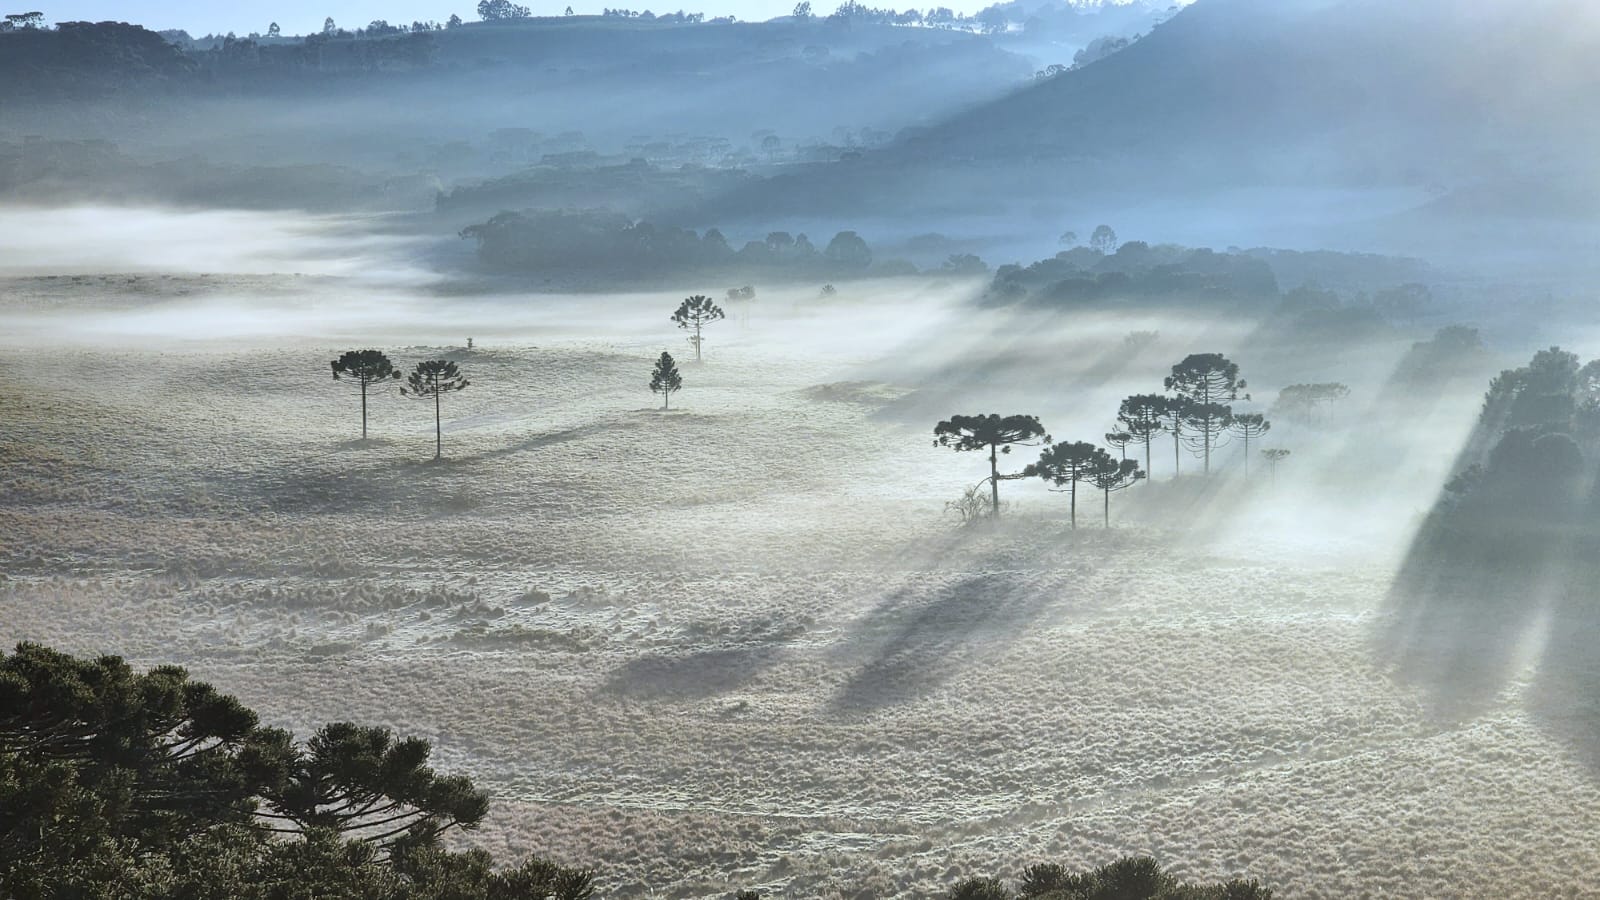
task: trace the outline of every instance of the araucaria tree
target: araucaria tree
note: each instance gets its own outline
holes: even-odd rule
[[[999,481],[1029,476],[1023,475],[1001,475],[998,471],[998,454],[1009,454],[1013,445],[1032,446],[1041,441],[1047,442],[1051,439],[1036,416],[1024,415],[1001,416],[997,414],[969,416],[955,416],[938,424],[934,430],[935,446],[948,447],[960,452],[988,450],[991,464],[991,514],[997,518],[1000,511],[998,489]]]
[[[369,388],[373,385],[400,378],[401,374],[392,364],[391,360],[382,352],[374,349],[347,351],[331,363],[333,378],[340,381],[346,375],[359,387],[361,399],[362,439],[367,439],[368,414],[367,410]]]
[[[1130,432],[1120,431],[1114,431],[1106,434],[1105,439],[1108,445],[1118,450],[1120,460],[1127,460],[1127,448],[1138,441]]]
[[[1271,428],[1271,424],[1260,412],[1233,415],[1229,428],[1230,432],[1243,441],[1245,476],[1248,480],[1250,461],[1250,443],[1265,435]]]
[[[1239,376],[1239,367],[1220,353],[1192,354],[1173,367],[1171,375],[1164,382],[1165,388],[1190,403],[1193,408],[1186,411],[1186,423],[1198,433],[1196,437],[1204,463],[1204,472],[1209,475],[1211,450],[1226,428],[1231,411],[1226,404],[1239,398],[1239,392],[1248,386]]]
[[[1217,449],[1231,433],[1233,415],[1231,407],[1221,403],[1187,402],[1184,420],[1186,427],[1184,441],[1193,453],[1204,458],[1206,467],[1205,471],[1208,476],[1211,451]]]
[[[707,296],[695,295],[685,299],[670,318],[682,329],[693,329],[694,335],[689,339],[695,350],[697,362],[702,359],[702,330],[705,325],[725,318],[724,311]]]
[[[682,388],[682,378],[675,364],[674,360],[668,352],[663,351],[655,365],[649,386],[652,392],[661,394],[663,398],[663,411],[670,408],[670,395]]]
[[[1181,475],[1181,460],[1182,448],[1186,438],[1186,426],[1192,402],[1181,397],[1163,398],[1164,402],[1160,409],[1160,413],[1163,429],[1172,435],[1174,450],[1174,480]]]
[[[1105,450],[1091,443],[1083,442],[1063,442],[1047,447],[1042,451],[1038,462],[1030,465],[1024,470],[1023,477],[1038,477],[1050,482],[1070,495],[1070,526],[1076,529],[1076,492],[1078,483],[1092,481],[1096,473],[1119,465]]]
[[[1271,479],[1275,482],[1276,466],[1291,455],[1291,451],[1279,448],[1269,448],[1261,451],[1263,456],[1268,462]]]
[[[1144,446],[1145,463],[1144,470],[1147,474],[1151,471],[1151,445],[1155,437],[1165,430],[1164,422],[1169,401],[1166,397],[1155,394],[1132,395],[1123,401],[1116,420],[1123,430]]]
[[[459,371],[455,363],[446,359],[419,362],[407,378],[408,387],[402,389],[402,394],[418,399],[432,399],[435,405],[436,427],[436,460],[442,457],[442,432],[440,402],[441,394],[459,391],[468,387],[470,383]]]
[[[1145,477],[1145,473],[1141,471],[1136,460],[1123,459],[1119,461],[1111,461],[1108,453],[1105,460],[1110,465],[1103,465],[1091,474],[1091,482],[1103,492],[1104,505],[1103,510],[1105,527],[1109,529],[1109,496],[1114,492],[1126,489]]]

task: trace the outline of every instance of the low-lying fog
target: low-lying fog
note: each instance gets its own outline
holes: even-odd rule
[[[1089,859],[1153,851],[1184,877],[1258,876],[1299,896],[1513,896],[1526,878],[1577,885],[1598,859],[1587,836],[1600,800],[1574,738],[1513,677],[1462,718],[1432,704],[1433,675],[1402,680],[1381,651],[1401,573],[1419,568],[1419,535],[1478,425],[1488,375],[1526,360],[1526,347],[1487,352],[1466,375],[1414,387],[1405,368],[1437,322],[1356,342],[1201,306],[985,306],[986,278],[909,277],[765,286],[707,329],[703,364],[668,317],[681,298],[726,287],[681,282],[630,293],[538,293],[419,266],[415,244],[364,218],[74,207],[0,212],[0,374],[15,402],[4,435],[0,641],[40,640],[76,653],[119,652],[141,665],[179,661],[287,727],[345,718],[386,724],[433,740],[441,767],[469,773],[494,795],[494,813],[475,842],[597,866],[610,896],[643,897],[667,882],[723,894],[734,885],[806,892],[870,881],[885,895],[934,896],[953,876],[1042,858]],[[1103,443],[1123,397],[1157,392],[1176,361],[1197,352],[1226,352],[1249,385],[1235,407],[1277,420],[1250,449],[1225,441],[1202,479],[1196,455],[1159,436],[1149,450],[1151,478],[1109,498],[1086,488],[1070,529],[1067,498],[1036,479],[1003,481],[1004,519],[993,529],[959,528],[946,505],[987,475],[987,459],[933,446],[933,424],[956,413],[1034,413],[1056,439]],[[473,384],[442,402],[443,462],[433,463],[433,410],[382,389],[371,398],[372,439],[359,441],[358,395],[328,377],[328,362],[347,348],[384,348],[400,367],[440,356],[457,362]],[[1275,397],[1291,384],[1343,383],[1349,397],[1309,417],[1279,416]],[[646,383],[662,349],[677,356],[686,384],[665,413]],[[1541,862],[1518,870],[1478,865],[1480,848],[1512,836]],[[1509,639],[1522,666],[1543,667],[1537,624]],[[1002,473],[1019,473],[1038,448],[1001,457]],[[1293,451],[1270,472],[1259,453],[1267,445]],[[1550,598],[1543,628],[1575,622]],[[1447,630],[1451,654],[1477,646]]]

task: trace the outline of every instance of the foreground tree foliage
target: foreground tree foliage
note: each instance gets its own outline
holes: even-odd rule
[[[341,723],[326,726],[302,744],[280,729],[262,727],[254,711],[170,665],[139,675],[117,656],[80,659],[26,642],[0,658],[0,896],[20,898],[83,897],[372,898],[376,900],[442,900],[477,896],[502,900],[585,900],[593,895],[592,874],[536,859],[503,871],[483,851],[450,852],[437,847],[438,836],[452,827],[473,828],[487,812],[487,797],[465,778],[436,775],[426,764],[430,747],[423,740],[394,737],[388,730]]]
[[[1196,884],[1180,881],[1163,871],[1157,860],[1147,857],[1130,857],[1084,872],[1074,872],[1056,864],[1038,864],[1026,868],[1014,892],[998,878],[974,878],[958,884],[949,894],[951,900],[1105,900],[1271,900],[1274,892],[1254,880],[1235,879],[1217,884]]]
[[[997,414],[970,416],[958,415],[940,423],[934,428],[935,446],[951,448],[958,452],[966,452],[988,450],[991,469],[991,516],[998,517],[1000,513],[998,481],[1032,477],[1025,474],[1001,475],[998,471],[998,454],[1009,454],[1013,445],[1031,446],[1041,441],[1047,443],[1051,440],[1037,417],[1028,415],[1001,416]]]
[[[366,441],[368,434],[368,393],[372,385],[400,379],[401,374],[383,352],[372,349],[348,351],[332,362],[332,374],[336,381],[348,376],[359,389],[361,398],[362,439]]]

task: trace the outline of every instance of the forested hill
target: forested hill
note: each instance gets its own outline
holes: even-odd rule
[[[952,195],[994,208],[1038,196],[1042,183],[1065,195],[1127,196],[1154,190],[1192,192],[1283,187],[1410,190],[1434,196],[1470,192],[1480,207],[1524,203],[1528,179],[1564,186],[1547,194],[1570,198],[1572,189],[1592,194],[1595,140],[1600,118],[1600,70],[1591,64],[1600,48],[1600,10],[1581,0],[1406,0],[1199,0],[1122,52],[949,117],[849,166],[821,168],[751,190],[728,203],[828,212],[902,202],[950,206]],[[934,195],[919,188],[931,182],[951,187]]]

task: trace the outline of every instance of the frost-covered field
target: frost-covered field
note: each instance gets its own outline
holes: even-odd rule
[[[1318,457],[1240,495],[1195,499],[1157,482],[1115,499],[1120,528],[1099,530],[1097,502],[1084,501],[1077,533],[1065,528],[1065,500],[1033,485],[1006,484],[1014,515],[1001,529],[956,530],[943,504],[985,474],[983,461],[931,447],[931,425],[881,414],[904,397],[918,335],[954,333],[943,294],[907,292],[882,312],[864,292],[823,303],[778,294],[708,332],[708,362],[696,366],[665,318],[675,295],[465,306],[479,349],[410,345],[446,326],[415,297],[394,320],[333,317],[339,284],[139,277],[9,285],[0,373],[6,399],[0,438],[0,638],[183,665],[297,731],[337,718],[384,724],[432,739],[441,768],[469,772],[496,796],[491,821],[472,839],[509,858],[531,851],[598,866],[610,896],[718,896],[745,885],[801,897],[930,895],[966,873],[1006,874],[1039,859],[1091,865],[1128,852],[1152,852],[1182,877],[1258,876],[1295,897],[1570,897],[1600,895],[1600,793],[1591,773],[1528,721],[1515,694],[1470,722],[1431,716],[1416,693],[1389,680],[1370,650],[1392,574],[1439,474],[1405,475],[1416,495],[1400,505],[1339,504],[1311,487]],[[457,360],[473,387],[445,399],[445,462],[433,464],[431,407],[388,393],[373,399],[372,442],[358,443],[357,394],[326,374],[340,350],[378,344],[403,365],[442,355]],[[1141,387],[1176,344],[1077,393],[991,383],[962,412],[986,411],[1007,388],[1050,399],[997,411],[1041,412],[1058,438],[1094,437],[1109,424],[1106,402]],[[643,386],[663,346],[682,360],[686,386],[666,414]],[[1056,376],[1083,378],[1093,331],[1063,340]],[[167,341],[162,327],[204,322],[209,339]],[[251,297],[250,315],[228,313],[229,292]]]

